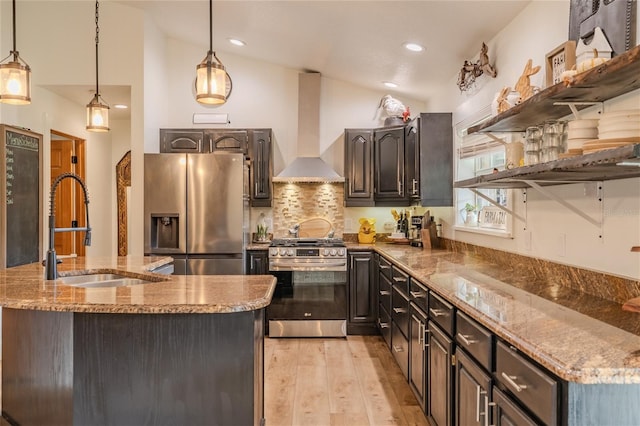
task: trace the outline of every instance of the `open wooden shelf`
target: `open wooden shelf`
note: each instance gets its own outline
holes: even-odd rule
[[[479,132],[521,132],[530,126],[541,124],[547,119],[557,119],[567,115],[572,111],[565,105],[554,105],[558,102],[602,102],[640,88],[640,45],[639,45],[597,67],[576,75],[569,86],[562,82],[546,88],[520,104],[513,107],[502,113],[497,115],[478,125],[468,128],[468,134]],[[579,109],[584,109],[589,105],[575,105]]]
[[[633,144],[589,154],[506,170],[465,180],[454,182],[454,188],[528,188],[532,186],[527,181],[532,181],[541,186],[547,186],[578,182],[599,181],[640,177],[640,144]]]

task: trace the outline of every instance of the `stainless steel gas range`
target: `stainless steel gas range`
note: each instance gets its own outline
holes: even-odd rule
[[[273,240],[269,250],[269,273],[277,277],[276,289],[271,303],[267,309],[268,333],[270,337],[346,337],[347,309],[347,255],[344,240],[333,238],[286,238]]]

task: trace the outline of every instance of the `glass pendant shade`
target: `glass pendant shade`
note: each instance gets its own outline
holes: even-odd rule
[[[207,56],[196,68],[196,100],[201,103],[206,104],[222,104],[226,102],[226,74],[225,67],[218,61],[214,53],[210,51]],[[216,61],[213,60],[215,57]]]
[[[14,56],[14,60],[9,62],[0,64],[0,102],[11,104],[20,105],[30,104],[31,100],[31,74],[30,67],[24,63],[24,65],[19,62],[19,57],[16,52]]]
[[[90,131],[99,132],[105,132],[109,131],[109,106],[101,102],[100,96],[97,93],[92,100],[87,106],[87,122],[86,129]]]

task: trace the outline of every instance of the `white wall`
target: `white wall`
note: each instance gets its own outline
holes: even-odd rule
[[[17,24],[18,50],[32,68],[32,103],[26,106],[0,105],[0,121],[7,124],[27,127],[43,135],[44,169],[44,191],[42,198],[46,216],[50,183],[49,172],[50,130],[57,130],[86,140],[87,160],[86,179],[90,197],[90,219],[93,229],[92,246],[87,248],[87,256],[114,255],[117,251],[115,204],[115,165],[132,140],[139,141],[141,147],[144,139],[142,112],[142,45],[142,12],[112,2],[100,3],[100,86],[121,85],[134,87],[131,94],[132,122],[111,122],[111,132],[104,134],[87,132],[85,128],[85,106],[66,99],[54,93],[56,87],[67,85],[95,85],[95,2],[64,1],[58,2],[34,1],[18,2]],[[1,52],[8,52],[11,47],[11,2],[2,1],[0,5],[2,27]],[[44,250],[48,244],[48,236],[45,231]],[[92,95],[87,93],[86,104]],[[43,226],[48,227],[45,219]]]
[[[522,191],[513,190],[515,212],[527,218],[526,222],[514,220],[514,239],[508,239],[453,230],[455,212],[451,210],[442,217],[445,236],[458,240],[489,247],[636,279],[640,279],[640,255],[630,252],[630,246],[640,245],[640,178],[604,182],[604,204],[598,203],[594,196],[584,194],[591,191],[592,185],[577,184],[553,187],[549,189],[596,219],[604,218],[602,228],[595,226],[553,201],[533,190],[527,190],[527,204],[523,203]],[[494,61],[499,74],[495,80],[482,76],[476,91],[460,94],[453,75],[447,90],[437,95],[434,104],[447,105],[454,110],[454,122],[460,122],[491,102],[496,92],[504,86],[513,86],[522,72],[527,59],[532,58],[534,66],[541,65],[541,71],[531,78],[532,85],[543,87],[545,55],[567,39],[569,10],[568,1],[538,2],[534,1],[492,40],[488,41],[490,59]],[[604,103],[605,111],[640,107],[640,90]],[[596,116],[592,108],[585,117]],[[640,18],[636,22],[640,30]]]

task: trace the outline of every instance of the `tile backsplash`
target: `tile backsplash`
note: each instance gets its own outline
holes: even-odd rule
[[[292,226],[305,220],[316,218],[323,218],[333,224],[336,237],[342,236],[344,229],[344,183],[273,183],[274,192],[272,208],[273,222],[273,233],[276,238],[288,236],[288,231]]]

